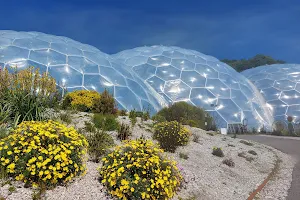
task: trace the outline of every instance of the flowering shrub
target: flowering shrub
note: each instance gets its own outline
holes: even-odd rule
[[[165,159],[162,155],[163,150],[159,149],[155,144],[148,140],[132,140],[121,146],[116,147],[114,151],[102,159],[103,163],[103,167],[99,169],[102,183],[106,186],[111,195],[120,199],[129,199],[133,200],[146,199],[168,199],[172,197],[180,186],[182,178],[176,166],[176,162]]]
[[[0,141],[0,150],[1,158],[0,162],[3,167],[6,168],[8,174],[18,180],[30,183],[34,186],[41,183],[48,185],[54,185],[58,183],[70,181],[75,176],[85,173],[84,155],[88,144],[83,135],[77,133],[74,128],[68,128],[60,123],[49,120],[45,122],[31,121],[26,121],[19,124],[12,134]]]
[[[159,141],[161,148],[162,148],[167,151],[174,152],[178,146],[183,146],[188,144],[189,138],[191,134],[188,129],[180,124],[176,121],[173,121],[169,122],[163,122],[155,124],[154,128],[155,130],[153,137],[157,140]]]
[[[83,112],[87,111],[91,111],[94,107],[96,101],[100,101],[100,99],[101,95],[96,91],[79,90],[68,93],[66,96],[63,103],[63,107],[66,108],[70,107]]]

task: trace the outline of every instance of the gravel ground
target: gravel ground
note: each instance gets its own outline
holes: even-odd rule
[[[288,195],[288,191],[291,185],[293,168],[296,162],[296,159],[283,153],[280,151],[274,149],[275,152],[281,161],[280,162],[279,169],[276,175],[272,178],[270,180],[257,197],[261,200],[275,200],[273,199],[280,200],[285,200]]]
[[[188,127],[193,134],[197,134],[200,138],[198,143],[191,141],[187,146],[178,148],[175,153],[166,153],[166,156],[177,161],[185,179],[185,183],[183,187],[173,199],[176,200],[180,197],[184,199],[191,198],[205,200],[230,200],[247,199],[249,193],[255,189],[267,176],[270,172],[275,162],[276,158],[275,154],[267,147],[258,143],[253,142],[253,147],[240,143],[240,139],[235,139],[220,135],[209,136],[207,132],[200,129]],[[66,186],[59,186],[52,190],[46,191],[46,198],[53,200],[59,199],[64,200],[87,199],[85,200],[100,199],[111,199],[106,196],[105,190],[98,180],[99,175],[97,168],[102,165],[99,163],[88,162],[87,165],[88,170],[85,176],[77,178]],[[8,193],[8,185],[0,188],[0,194],[8,199],[16,200],[27,199],[31,199],[32,189],[22,187],[22,185],[16,182],[11,183],[17,186],[15,192],[11,194]],[[137,124],[134,128],[131,140],[143,136],[147,139],[151,139],[152,134],[150,131],[151,120],[141,123],[139,118]],[[90,116],[83,113],[78,113],[72,117],[73,121],[77,128],[83,128],[84,122],[90,120]],[[214,146],[222,148],[225,155],[224,159],[212,155],[212,149]],[[221,162],[227,158],[232,158],[236,167],[229,167]],[[119,117],[118,121],[130,124],[129,118]],[[242,157],[237,156],[244,151],[245,156],[253,159],[251,162]],[[189,158],[187,160],[180,158],[179,153],[183,153],[187,154]],[[291,176],[290,170],[282,169],[286,177]],[[248,150],[254,150],[258,155],[248,154]],[[286,178],[282,184],[287,185],[290,179]],[[110,132],[110,134],[116,139],[116,131]],[[288,159],[284,154],[280,154],[283,160]],[[115,144],[121,144],[117,140]],[[272,189],[264,191],[267,193]]]

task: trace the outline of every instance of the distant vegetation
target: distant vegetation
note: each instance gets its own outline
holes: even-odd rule
[[[259,54],[249,59],[234,60],[224,59],[220,61],[224,62],[232,67],[237,71],[239,72],[243,71],[247,69],[253,68],[264,65],[277,64],[282,64],[286,62],[281,60],[276,60],[269,56]]]

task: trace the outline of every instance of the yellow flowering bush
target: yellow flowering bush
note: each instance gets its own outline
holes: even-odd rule
[[[188,142],[191,135],[191,134],[188,129],[176,121],[166,122],[168,121],[164,122],[158,123],[154,125],[154,131],[155,129],[153,136],[154,139],[158,140],[158,141],[160,145],[165,151],[174,152],[178,146],[182,146],[187,145]]]
[[[77,110],[82,111],[90,111],[96,106],[94,105],[97,101],[101,101],[100,100],[101,95],[96,91],[80,90],[76,90],[78,91],[75,91],[68,93],[64,99],[63,106],[63,107],[68,108],[66,107],[71,107]]]
[[[163,150],[161,149],[151,141],[139,139],[137,140],[128,141],[124,144],[118,147],[111,153],[102,159],[104,165],[99,169],[101,177],[101,181],[107,188],[109,193],[114,197],[125,200],[128,199],[132,200],[149,199],[168,199],[172,198],[178,189],[182,181],[182,177],[174,161],[170,161],[162,156]]]
[[[0,161],[1,165],[5,168],[8,174],[18,180],[37,186],[37,184],[43,183],[46,185],[55,185],[59,183],[64,183],[70,180],[77,175],[84,174],[86,170],[85,165],[85,155],[88,144],[84,136],[76,132],[76,131],[73,127],[69,128],[57,122],[49,120],[44,122],[36,121],[25,121],[18,125],[12,134],[5,138],[0,140],[0,153],[1,157]]]

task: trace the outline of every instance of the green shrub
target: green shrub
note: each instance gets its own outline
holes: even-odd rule
[[[111,195],[116,199],[129,199],[133,200],[148,199],[171,199],[179,188],[182,181],[182,177],[174,161],[171,161],[164,157],[162,153],[163,151],[150,141],[140,140],[132,140],[118,147],[111,153],[102,159],[103,165],[100,169],[100,178],[102,183]]]
[[[206,121],[210,124],[212,120],[212,119],[207,112],[200,108],[189,104],[185,102],[179,102],[175,103],[169,107],[164,108],[155,115],[159,116],[163,116],[167,121],[177,121],[180,123],[187,125],[191,125],[202,129],[206,129],[205,122]],[[154,117],[155,120],[158,117]]]
[[[93,117],[93,123],[94,123],[96,128],[98,128],[102,129],[106,131],[109,131],[118,130],[119,124],[114,115],[106,114],[107,115],[96,113],[95,113]]]
[[[150,118],[150,114],[147,110],[146,112],[143,112],[142,116],[142,120],[145,121],[149,120]]]
[[[119,112],[119,116],[127,116],[127,111],[125,110],[120,110]]]
[[[167,151],[174,152],[178,146],[182,146],[187,145],[188,142],[191,135],[188,129],[176,121],[172,121],[170,122],[163,122],[156,124],[155,123],[154,130],[155,130],[153,136],[154,139],[158,140],[159,144],[160,144],[161,148]]]
[[[3,123],[5,123],[9,121],[10,119],[11,114],[12,116],[11,109],[11,108],[9,103],[5,104],[0,103],[0,126]]]
[[[87,135],[87,139],[89,144],[88,149],[89,154],[92,160],[98,162],[100,157],[108,153],[110,148],[114,146],[114,141],[112,137],[104,131],[102,130],[96,130],[96,131]]]
[[[124,140],[128,140],[129,138],[132,134],[131,129],[130,131],[130,126],[123,123],[122,123],[119,128],[118,131],[117,138],[122,141]]]
[[[8,175],[19,181],[23,181],[28,184],[35,186],[41,183],[51,186],[68,182],[74,177],[85,173],[85,154],[88,143],[83,135],[77,133],[74,128],[68,128],[60,123],[49,120],[44,122],[26,121],[19,124],[12,134],[0,141],[1,165],[6,168]]]
[[[165,117],[161,115],[154,115],[152,118],[152,120],[156,122],[157,123],[163,122],[167,121]]]
[[[221,148],[215,147],[213,147],[213,149],[212,154],[219,157],[224,157],[224,154]]]
[[[9,135],[9,131],[7,127],[6,128],[5,124],[0,124],[0,139],[2,139],[8,136]]]
[[[132,119],[137,117],[137,115],[135,109],[133,111],[132,109],[129,113],[129,118]]]
[[[94,104],[94,112],[98,113],[107,114],[117,114],[117,112],[115,100],[113,96],[105,89],[103,93],[101,93],[101,97],[100,100],[95,99]]]

